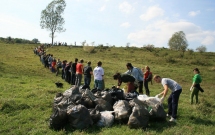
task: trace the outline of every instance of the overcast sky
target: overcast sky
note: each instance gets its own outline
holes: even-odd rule
[[[66,0],[67,5],[63,16],[65,20],[65,24],[66,32],[60,33],[56,33],[55,41],[60,42],[67,42],[67,44],[74,44],[75,41],[78,44],[85,40],[89,44],[95,41],[95,45],[99,44],[121,46],[126,46],[126,43],[130,43],[130,46],[142,47],[143,45],[152,44],[158,47],[168,47],[168,41],[175,32],[184,31],[189,44],[188,48],[195,50],[198,46],[204,45],[207,47],[207,51],[215,52],[215,0]],[[51,39],[49,36],[49,31],[40,28],[40,20],[41,12],[52,0],[1,0],[0,9],[0,37],[8,37],[30,39],[36,38],[40,41],[50,43]]]

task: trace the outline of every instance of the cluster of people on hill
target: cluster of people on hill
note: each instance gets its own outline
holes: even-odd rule
[[[178,102],[180,95],[182,91],[182,87],[175,81],[169,78],[163,78],[156,74],[153,78],[149,66],[145,66],[142,70],[138,68],[133,66],[131,63],[127,63],[126,66],[128,70],[124,74],[117,73],[113,75],[113,79],[118,81],[117,88],[120,88],[122,82],[126,84],[127,93],[139,91],[139,94],[143,94],[143,87],[144,85],[146,95],[150,97],[150,91],[148,85],[149,81],[150,83],[153,79],[157,83],[161,83],[164,89],[161,93],[155,96],[157,97],[161,96],[161,102],[163,102],[166,96],[169,88],[172,92],[168,99],[168,111],[167,115],[171,117],[170,121],[176,121],[177,115]],[[39,56],[40,61],[41,61],[45,68],[50,68],[51,72],[56,73],[56,77],[61,71],[61,77],[67,82],[72,85],[80,86],[84,75],[84,84],[85,88],[90,88],[91,76],[94,76],[94,88],[102,90],[104,89],[104,70],[102,67],[102,62],[100,61],[98,62],[96,68],[92,69],[90,60],[88,61],[86,66],[83,65],[84,61],[82,58],[79,62],[77,57],[74,62],[65,60],[62,61],[59,59],[56,60],[52,54],[46,54],[42,45],[34,49],[34,53]],[[196,99],[196,103],[198,103],[198,95],[199,91],[204,92],[204,90],[199,86],[202,81],[199,69],[195,67],[194,72],[193,82],[190,90],[191,92],[190,101],[193,105],[193,101],[194,95]]]

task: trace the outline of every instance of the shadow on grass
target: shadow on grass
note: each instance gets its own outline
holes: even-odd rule
[[[161,133],[168,128],[173,127],[177,125],[178,124],[174,122],[170,122],[165,120],[166,121],[151,121],[150,120],[149,125],[146,129],[146,132],[148,130],[153,131],[157,131],[155,132]]]
[[[79,131],[81,133],[82,132],[86,134],[86,133],[89,134],[97,134],[101,132],[102,128],[95,125],[93,125],[85,129],[79,130],[81,129],[75,129],[70,127],[68,123],[67,125],[66,125],[64,130],[66,131],[66,134],[70,134],[76,131]]]
[[[189,118],[193,123],[201,125],[215,125],[215,122],[207,119],[203,119],[199,117],[190,116]]]

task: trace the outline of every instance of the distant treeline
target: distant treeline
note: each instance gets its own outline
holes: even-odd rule
[[[41,42],[36,38],[35,38],[31,40],[24,39],[20,38],[13,38],[9,36],[9,37],[6,38],[0,37],[0,42],[10,43],[8,44],[13,43],[11,44],[16,43],[21,43],[24,44],[22,43],[27,44],[37,44]]]

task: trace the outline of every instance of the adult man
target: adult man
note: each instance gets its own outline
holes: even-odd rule
[[[76,86],[80,86],[81,85],[83,70],[83,64],[84,60],[82,58],[78,64],[77,62],[76,69],[76,77],[75,84]]]
[[[75,62],[73,63],[72,64],[72,69],[71,80],[71,84],[74,85],[75,85],[76,75],[76,67],[78,60],[79,59],[75,58]]]
[[[155,75],[154,77],[154,81],[157,83],[161,83],[163,85],[164,89],[161,93],[156,96],[164,95],[161,98],[161,102],[163,102],[163,101],[166,96],[168,92],[168,90],[169,88],[172,92],[169,97],[168,100],[168,111],[167,116],[171,116],[170,122],[176,122],[177,113],[178,103],[179,97],[182,91],[182,87],[175,81],[169,78],[162,78],[158,75]]]
[[[137,82],[138,80],[139,93],[142,94],[143,94],[143,74],[141,70],[137,70],[139,69],[135,67],[133,67],[131,63],[128,63],[126,64],[128,71],[127,71],[124,73],[129,74],[133,76],[136,80]]]
[[[92,70],[91,63],[89,60],[87,63],[87,66],[84,67],[84,85],[90,89],[91,77],[92,73],[93,74]]]
[[[104,86],[103,78],[104,76],[104,69],[100,66],[102,66],[102,62],[100,60],[97,64],[97,68],[96,66],[93,71],[94,78],[95,88],[97,88],[101,90],[105,89],[103,88]]]

